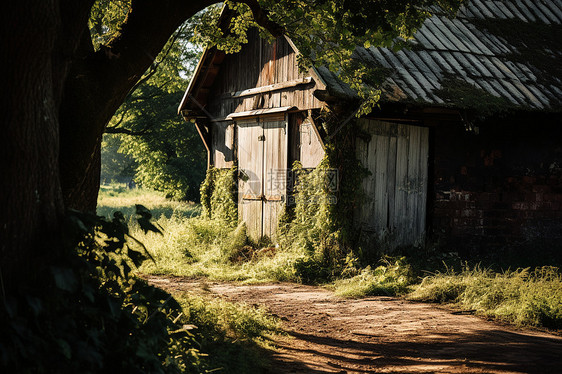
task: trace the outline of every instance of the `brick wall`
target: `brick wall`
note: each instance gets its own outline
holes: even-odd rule
[[[539,117],[535,116],[519,116],[515,119],[503,118],[481,123],[477,133],[465,131],[462,125],[437,126],[433,132],[433,189],[430,200],[430,232],[434,237],[444,240],[449,247],[482,251],[525,243],[537,239],[555,245],[562,242],[562,123],[557,117]]]

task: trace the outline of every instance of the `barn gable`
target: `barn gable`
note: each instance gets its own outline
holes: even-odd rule
[[[249,112],[255,110],[295,106],[301,110],[316,109],[324,105],[313,93],[325,90],[325,84],[315,69],[311,69],[307,72],[299,72],[295,49],[291,42],[284,37],[278,37],[272,43],[259,37],[257,29],[250,29],[247,42],[239,53],[227,55],[213,48],[206,50],[198,65],[195,75],[178,109],[184,116],[190,118],[206,116],[212,112],[215,120],[222,120],[232,113]]]

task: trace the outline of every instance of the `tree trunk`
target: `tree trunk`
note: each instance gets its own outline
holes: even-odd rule
[[[35,265],[47,256],[57,242],[63,207],[58,165],[59,147],[58,117],[56,84],[53,78],[53,65],[52,56],[60,26],[59,6],[57,0],[37,0],[23,9],[17,2],[9,2],[0,13],[0,23],[2,30],[2,58],[3,73],[1,122],[3,127],[0,142],[2,173],[0,192],[0,235],[1,239],[0,258],[2,291],[14,289],[20,281],[33,278]]]
[[[0,296],[15,289],[21,283],[28,283],[41,276],[37,269],[47,267],[62,244],[61,231],[64,210],[68,207],[91,211],[95,209],[99,184],[100,152],[101,136],[106,125],[129,91],[153,60],[177,27],[184,21],[213,1],[157,0],[132,0],[133,11],[129,16],[120,37],[116,39],[105,49],[94,52],[88,34],[88,19],[93,0],[29,0],[24,3],[13,1],[7,2],[0,13],[1,58],[3,73],[1,122],[3,131],[0,141],[0,170],[2,174],[0,185]]]

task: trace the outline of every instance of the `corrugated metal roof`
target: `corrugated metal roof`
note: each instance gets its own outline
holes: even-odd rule
[[[391,69],[393,72],[383,85],[384,101],[411,101],[436,105],[458,106],[463,105],[457,97],[447,95],[448,89],[455,89],[451,85],[471,85],[476,93],[481,92],[484,98],[490,95],[504,101],[508,105],[537,110],[562,111],[562,0],[471,0],[460,9],[457,18],[451,19],[437,8],[433,8],[435,14],[425,22],[412,41],[410,49],[394,52],[385,48],[358,48],[355,55],[362,63]],[[355,96],[354,92],[340,82],[334,74],[325,69],[318,69],[334,95],[343,96]]]

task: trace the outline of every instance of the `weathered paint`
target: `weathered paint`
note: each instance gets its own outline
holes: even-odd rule
[[[371,136],[368,141],[365,136],[357,137],[356,154],[359,160],[372,174],[365,178],[362,184],[363,202],[356,208],[355,219],[362,231],[376,236],[380,239],[384,239],[390,250],[394,247],[414,244],[423,238],[425,233],[428,167],[428,128],[398,124],[361,118],[359,125],[362,132]]]
[[[240,218],[246,223],[248,236],[256,241],[265,235],[274,241],[277,228],[278,218],[283,209],[287,188],[286,184],[287,168],[287,138],[288,126],[284,116],[280,117],[264,116],[237,121],[238,131],[238,142],[237,149],[240,175],[239,182],[239,208]]]

